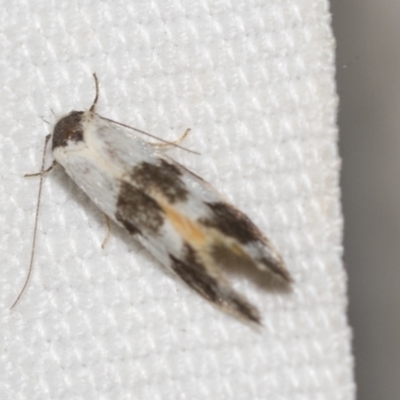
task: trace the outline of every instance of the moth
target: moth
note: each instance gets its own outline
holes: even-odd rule
[[[99,94],[98,80],[94,73],[96,88],[95,100],[89,111],[72,111],[56,123],[51,139],[54,159],[107,217],[126,230],[163,265],[171,269],[190,287],[222,310],[240,318],[257,323],[261,322],[259,311],[242,296],[233,289],[223,275],[222,268],[234,265],[252,268],[271,273],[289,284],[291,278],[280,255],[271,243],[245,214],[226,202],[210,184],[169,157],[165,148],[152,144],[132,135],[124,125],[98,115],[95,110]]]

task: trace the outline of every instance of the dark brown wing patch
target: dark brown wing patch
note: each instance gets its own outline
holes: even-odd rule
[[[211,302],[231,313],[253,322],[260,324],[261,320],[258,310],[238,294],[221,279],[218,279],[210,274],[208,270],[197,260],[194,250],[186,245],[186,254],[182,260],[170,255],[172,268],[189,286]]]
[[[151,163],[143,162],[133,168],[131,175],[132,179],[138,187],[144,190],[155,190],[162,193],[167,198],[169,202],[174,203],[180,201],[184,201],[187,199],[188,193],[184,183],[181,179],[182,173],[178,167],[162,159],[161,158],[159,165]]]
[[[294,282],[293,281],[293,280],[286,268],[283,262],[280,258],[277,260],[268,260],[267,258],[263,257],[258,259],[257,260],[257,261],[264,265],[274,274],[282,278],[285,282],[290,283]]]
[[[164,213],[156,201],[129,183],[122,181],[117,202],[116,219],[121,222],[131,234],[139,233],[143,230],[150,232],[152,234],[157,234],[164,221]]]
[[[206,203],[212,213],[212,217],[200,219],[200,222],[207,226],[215,228],[223,232],[226,236],[234,238],[244,245],[252,241],[258,241],[263,240],[263,236],[247,216],[229,204],[222,202],[216,202],[214,203]]]
[[[228,237],[235,239],[244,246],[253,242],[261,244],[260,250],[260,254],[249,254],[245,248],[237,248],[236,250],[234,245],[227,246],[220,243],[215,243],[211,249],[214,258],[217,263],[228,266],[240,266],[248,268],[264,266],[267,270],[280,277],[288,283],[293,282],[280,256],[269,242],[247,216],[229,204],[223,202],[207,203],[211,211],[211,217],[199,219],[199,222],[207,226],[217,229]],[[265,246],[265,250],[264,255],[262,255],[262,246]]]
[[[231,267],[235,268],[239,267],[251,269],[252,268],[257,268],[257,266],[253,259],[246,253],[240,249],[236,249],[232,246],[228,246],[224,243],[218,242],[211,245],[210,249],[212,256],[215,261],[217,265],[221,265],[227,267]]]

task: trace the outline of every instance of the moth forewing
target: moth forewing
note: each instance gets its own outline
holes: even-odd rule
[[[201,178],[176,162],[159,147],[126,133],[127,126],[102,117],[96,113],[95,108],[98,97],[98,83],[95,75],[96,87],[95,100],[89,111],[73,111],[56,122],[52,137],[52,148],[54,159],[63,166],[67,173],[107,217],[125,229],[140,242],[163,265],[170,268],[193,289],[226,312],[259,324],[261,320],[258,310],[232,288],[222,274],[222,266],[240,265],[246,268],[256,268],[274,274],[287,283],[292,281],[281,257],[272,244],[246,215],[225,201],[220,194]]]

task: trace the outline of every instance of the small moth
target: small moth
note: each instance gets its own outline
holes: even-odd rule
[[[292,280],[281,257],[272,244],[246,215],[225,201],[218,192],[205,181],[168,156],[164,147],[144,141],[127,132],[129,127],[98,115],[95,110],[99,94],[97,77],[94,73],[96,88],[95,100],[89,111],[73,111],[56,122],[52,136],[52,151],[55,162],[63,166],[66,172],[106,216],[125,229],[136,239],[163,265],[170,268],[189,286],[224,311],[249,321],[260,323],[261,319],[258,310],[232,288],[222,274],[221,267],[240,266],[259,269],[273,274],[289,284]]]

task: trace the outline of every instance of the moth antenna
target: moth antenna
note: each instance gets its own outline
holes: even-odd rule
[[[171,146],[176,147],[193,154],[200,155],[200,153],[189,149],[173,142],[168,141],[160,138],[147,132],[122,123],[99,115],[97,114],[100,118],[104,120],[115,124],[137,132],[149,137],[150,137]]]
[[[43,121],[49,125],[51,125],[49,121],[45,120],[44,117],[40,117]]]
[[[50,134],[46,136],[43,153],[41,169],[37,203],[36,207],[35,220],[33,234],[32,246],[31,251],[30,262],[28,272],[23,286],[19,294],[14,302],[10,308],[11,311],[14,308],[21,298],[29,282],[32,273],[35,250],[36,241],[37,233],[38,219],[40,207],[41,197],[43,182],[43,177],[45,172],[46,172],[44,168],[45,164],[45,160],[47,151],[47,146],[51,136]],[[37,174],[32,174],[33,176]]]
[[[90,111],[93,112],[94,112],[95,108],[96,105],[99,97],[99,84],[98,79],[96,73],[93,73],[93,75],[95,82],[95,89],[96,91],[95,98],[91,107],[90,106]]]
[[[162,142],[168,145],[170,145],[181,149],[194,154],[200,155],[201,154],[197,152],[186,148],[176,143],[167,141],[160,138],[147,132],[141,130],[130,126],[99,115],[98,116],[102,119],[111,122],[126,128],[130,129],[147,136]],[[95,112],[95,107],[97,103],[99,96],[99,84],[98,79],[96,73],[92,73],[95,81],[95,88],[96,92],[94,101],[90,109],[91,112]]]

